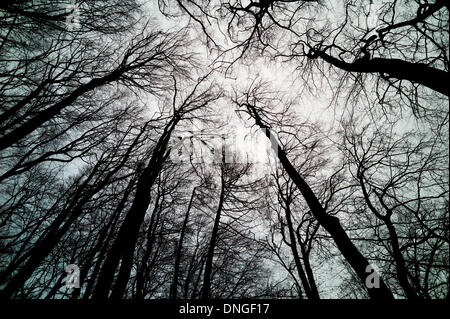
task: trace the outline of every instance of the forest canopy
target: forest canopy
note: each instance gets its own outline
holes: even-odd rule
[[[19,0],[0,3],[0,297],[6,299],[234,299],[247,298],[420,300],[449,298],[449,0],[228,0],[121,0],[99,1],[77,0]]]

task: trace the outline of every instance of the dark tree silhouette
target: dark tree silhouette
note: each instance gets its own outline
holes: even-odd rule
[[[297,299],[352,298],[429,300],[449,297],[449,194],[448,145],[449,123],[448,92],[449,0],[336,1],[308,0],[204,0],[2,1],[0,13],[0,298],[97,300],[287,298]]]

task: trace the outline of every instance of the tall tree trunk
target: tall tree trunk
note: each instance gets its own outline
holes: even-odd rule
[[[116,281],[111,297],[115,299],[121,299],[124,293],[128,282],[133,260],[134,252],[139,230],[150,202],[150,191],[158,176],[162,168],[164,162],[170,153],[166,152],[168,143],[173,130],[180,119],[178,116],[174,116],[165,127],[165,129],[153,151],[152,156],[148,164],[140,176],[138,180],[135,197],[132,205],[119,231],[119,233],[112,247],[109,251],[93,294],[93,298],[98,299],[107,299],[112,286],[115,272],[121,260],[119,275]]]
[[[423,85],[444,95],[449,96],[449,88],[447,84],[449,79],[449,73],[443,70],[437,69],[422,63],[414,63],[398,59],[375,58],[357,63],[348,63],[321,51],[313,53],[313,57],[317,55],[325,61],[341,69],[349,72],[366,73],[373,73],[386,74],[391,77],[401,80],[406,80]]]
[[[312,295],[317,299],[319,299],[320,298],[317,286],[315,280],[311,265],[309,259],[309,254],[304,246],[301,242],[298,231],[297,233],[299,246],[300,246],[302,257],[304,264],[305,269],[310,286]]]
[[[191,299],[195,299],[198,295],[199,292],[197,290],[200,283],[204,267],[205,267],[205,257],[203,254],[200,260],[200,268],[196,279],[194,282],[193,289],[191,295]]]
[[[158,226],[161,212],[162,208],[159,202],[161,194],[160,195],[159,189],[155,201],[155,206],[152,212],[147,232],[147,240],[144,255],[140,262],[141,266],[138,268],[136,276],[136,299],[141,299],[145,297],[144,290],[146,275],[148,273],[149,267],[147,264],[149,258],[152,253],[156,235],[156,231]]]
[[[174,272],[173,279],[170,292],[170,299],[177,299],[178,281],[180,264],[184,238],[189,218],[190,212],[193,202],[197,186],[193,188],[192,192],[188,206],[183,222],[177,247],[176,251],[174,268]]]
[[[263,122],[253,105],[246,104],[251,116],[255,119],[256,124],[262,129],[271,142],[272,148],[277,152],[278,158],[285,170],[302,194],[310,209],[313,215],[321,226],[331,235],[339,250],[364,284],[368,275],[366,270],[370,264],[351,241],[347,234],[340,224],[339,219],[328,214],[323,207],[308,184],[297,171],[288,159],[286,154],[276,140],[271,134],[270,130]],[[393,296],[391,291],[386,285],[382,278],[380,278],[380,284],[378,288],[374,287],[370,288],[366,287],[371,299],[379,299],[392,300]]]
[[[416,300],[421,299],[414,288],[411,285],[408,280],[408,276],[409,272],[406,266],[405,261],[401,252],[397,234],[394,226],[393,225],[392,221],[388,218],[385,223],[388,229],[390,236],[392,251],[396,267],[396,271],[399,282],[405,292],[408,299],[412,300]]]
[[[99,168],[101,161],[97,163],[87,180],[83,183],[83,187],[88,189],[84,195],[79,193],[74,198],[78,198],[83,195],[79,201],[58,215],[49,228],[49,231],[42,236],[31,250],[29,254],[29,258],[16,274],[14,277],[9,280],[7,285],[0,293],[0,297],[5,298],[10,298],[16,290],[20,288],[38,266],[42,262],[72,225],[78,217],[82,214],[84,205],[96,194],[109,184],[111,179],[123,166],[128,159],[131,152],[139,140],[146,128],[148,123],[147,123],[129,147],[119,163],[115,168],[108,172],[104,178],[93,187],[89,189],[89,183],[94,174]]]
[[[189,290],[190,284],[195,274],[195,268],[199,265],[196,265],[196,259],[199,246],[197,245],[194,252],[191,257],[185,281],[183,287],[184,292],[183,293],[183,297],[184,299],[188,299],[189,294]]]
[[[102,251],[102,248],[105,244],[106,240],[111,232],[118,219],[135,184],[136,180],[135,178],[131,178],[119,203],[117,207],[112,215],[110,220],[106,226],[100,231],[100,235],[95,246],[89,252],[85,260],[84,264],[80,266],[80,283],[83,283],[87,277],[89,271],[95,259],[94,259],[97,253]],[[81,293],[81,289],[74,289],[70,299],[78,299]],[[88,291],[86,288],[86,294]]]
[[[211,279],[213,259],[214,255],[214,251],[217,239],[219,228],[221,214],[225,195],[225,184],[224,151],[222,156],[221,173],[221,188],[218,206],[215,218],[210,240],[207,254],[206,259],[204,277],[201,298],[204,299],[209,299],[210,297]]]
[[[288,202],[285,201],[286,206],[285,208],[285,212],[287,224],[289,234],[290,244],[286,240],[285,242],[291,249],[297,269],[300,278],[305,291],[305,293],[308,299],[319,299],[319,296],[313,292],[310,286],[309,282],[302,265],[299,255],[297,247],[297,242],[293,226],[290,207]]]
[[[390,218],[393,213],[393,211],[386,206],[381,198],[380,199],[383,206],[387,211],[387,215],[382,215],[373,205],[369,197],[364,181],[363,173],[359,167],[358,173],[358,177],[361,188],[363,193],[364,199],[367,205],[377,218],[384,222],[387,228],[389,233],[389,237],[392,249],[392,254],[395,262],[397,278],[408,299],[415,300],[420,299],[414,288],[411,285],[408,280],[408,270],[405,261],[401,252],[397,234],[394,226]]]

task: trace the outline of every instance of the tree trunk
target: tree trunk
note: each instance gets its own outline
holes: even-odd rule
[[[391,214],[392,215],[393,211],[388,208],[380,198],[381,203],[387,211],[387,215],[382,215],[373,205],[369,197],[366,187],[364,183],[363,172],[358,171],[359,182],[363,193],[364,199],[367,205],[377,218],[384,222],[387,228],[389,233],[389,237],[392,249],[392,253],[394,260],[396,268],[397,278],[408,299],[415,300],[420,299],[413,287],[410,284],[408,280],[408,271],[406,266],[405,261],[401,252],[397,234],[395,228],[390,219]]]
[[[149,258],[153,250],[156,235],[156,231],[158,226],[161,212],[162,209],[159,202],[161,194],[160,195],[159,189],[155,201],[155,206],[152,212],[149,225],[147,231],[147,239],[145,251],[137,271],[136,278],[136,298],[137,300],[141,299],[145,297],[144,290],[146,275],[148,272],[149,268],[147,264]]]
[[[287,224],[289,234],[290,244],[285,239],[285,242],[291,249],[298,273],[307,297],[309,299],[319,299],[319,296],[314,294],[313,293],[303,268],[299,255],[297,247],[297,241],[295,236],[295,232],[293,227],[290,208],[289,203],[285,200],[285,212]],[[284,234],[283,237],[284,239]]]
[[[28,260],[12,279],[10,279],[7,285],[0,293],[0,297],[6,298],[10,298],[16,290],[21,287],[32,273],[51,251],[56,245],[60,239],[68,230],[77,218],[82,214],[84,205],[96,194],[109,184],[112,176],[120,170],[128,159],[132,150],[139,140],[148,124],[146,124],[125,153],[120,162],[115,168],[108,172],[104,178],[93,187],[87,190],[78,203],[74,203],[74,206],[70,206],[66,211],[60,213],[49,228],[49,232],[45,233],[30,251]],[[99,161],[94,168],[90,175],[83,184],[83,188],[89,188],[89,183],[94,174],[99,168],[101,161]],[[74,198],[79,198],[82,194],[79,192]]]
[[[271,135],[269,128],[265,125],[257,112],[253,106],[246,104],[250,113],[255,120],[256,124],[262,129],[271,142],[272,148],[277,152],[278,158],[285,170],[302,194],[310,209],[313,215],[321,226],[331,235],[339,250],[364,284],[367,277],[366,269],[370,265],[367,260],[354,245],[341,225],[338,218],[332,216],[327,213],[307,183],[303,178],[296,170],[289,160],[286,154],[276,140]],[[379,288],[367,288],[371,299],[376,299],[393,300],[393,295],[389,288],[387,287],[382,278],[380,278],[380,284]]]
[[[212,232],[207,253],[206,260],[202,292],[201,299],[210,299],[211,278],[212,268],[214,253],[219,227],[221,214],[225,195],[224,157],[224,152],[222,157],[221,174],[221,189],[219,201]]]
[[[312,269],[310,263],[309,259],[309,255],[306,250],[304,246],[301,242],[300,238],[299,236],[298,241],[300,246],[303,259],[304,263],[305,270],[308,278],[308,281],[310,285],[312,295],[317,299],[321,299],[320,298]]]
[[[162,168],[164,162],[169,155],[166,151],[171,134],[176,125],[180,119],[177,115],[167,124],[163,133],[153,151],[152,156],[147,166],[139,177],[135,197],[132,205],[119,231],[119,233],[111,249],[108,254],[99,279],[93,294],[93,298],[98,299],[107,299],[113,282],[114,274],[121,260],[122,260],[118,277],[112,293],[111,297],[115,299],[121,299],[124,293],[128,282],[132,264],[134,252],[139,230],[150,202],[150,191]]]
[[[375,73],[386,74],[391,77],[401,80],[406,80],[423,85],[444,95],[449,96],[449,88],[447,84],[449,79],[449,75],[448,72],[431,67],[425,64],[408,62],[400,59],[395,59],[375,58],[357,63],[348,63],[334,57],[324,52],[319,51],[315,53],[325,61],[341,69],[349,72],[366,73]]]
[[[177,299],[178,282],[179,272],[179,268],[180,264],[184,238],[186,229],[188,223],[190,212],[192,206],[195,193],[197,187],[194,187],[192,191],[191,197],[188,206],[183,223],[176,251],[173,280],[171,287],[170,294],[170,299]]]

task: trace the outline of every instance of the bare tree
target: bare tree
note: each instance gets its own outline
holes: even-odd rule
[[[0,297],[28,299],[180,299],[278,298],[317,299],[330,297],[422,300],[449,297],[448,108],[448,44],[449,0],[377,1],[268,0],[86,1],[35,1],[10,1],[0,4],[0,268]],[[263,163],[254,164],[246,152],[259,149],[261,130],[267,153]],[[70,286],[66,265],[78,266],[80,287]],[[244,135],[242,143],[230,137],[235,133]],[[250,79],[268,77],[268,82],[259,81]]]
[[[257,126],[264,131],[264,134],[270,139],[272,147],[276,153],[280,162],[303,196],[309,207],[313,215],[321,226],[329,232],[341,253],[346,259],[357,274],[361,281],[365,282],[367,276],[366,269],[370,264],[353,243],[340,223],[338,218],[328,214],[306,181],[297,171],[287,157],[286,153],[282,148],[275,138],[270,128],[260,115],[262,111],[260,106],[255,105],[255,101],[260,103],[258,92],[261,88],[250,88],[250,90],[244,93],[242,97],[238,97],[233,101],[240,107],[244,109],[254,119]],[[382,279],[380,279],[380,288],[367,287],[370,297],[376,299],[392,299],[393,297],[391,292]]]
[[[150,195],[149,190],[153,185],[161,170],[164,162],[167,158],[169,154],[168,144],[172,133],[178,123],[185,115],[205,107],[210,103],[220,97],[220,93],[214,92],[214,88],[210,86],[204,89],[199,86],[206,80],[206,77],[202,77],[197,82],[191,92],[188,93],[186,98],[177,107],[177,89],[175,81],[175,94],[173,100],[173,106],[174,108],[172,117],[165,126],[162,134],[153,149],[151,157],[148,163],[143,170],[138,180],[135,197],[132,205],[123,223],[115,241],[109,252],[104,264],[93,295],[94,298],[107,298],[113,281],[113,275],[121,260],[119,275],[112,291],[111,298],[121,298],[125,291],[127,283],[129,279],[138,232],[150,203]],[[203,91],[197,93],[200,88]]]
[[[200,32],[204,33],[207,46],[221,50],[216,62],[224,62],[231,66],[241,59],[250,60],[255,56],[263,56],[296,66],[304,83],[298,80],[299,86],[314,91],[323,92],[322,82],[326,82],[337,96],[344,94],[355,99],[362,94],[370,95],[374,90],[383,109],[397,109],[404,105],[420,116],[431,112],[433,117],[439,117],[439,112],[445,111],[449,93],[446,83],[448,78],[448,0],[438,0],[433,3],[426,1],[394,1],[387,3],[368,1],[345,1],[341,3],[297,0],[287,1],[245,1],[237,0],[225,2],[197,0],[171,6],[167,3],[160,9],[164,12],[183,12],[191,18],[192,24],[200,26]],[[220,45],[224,36],[232,45]],[[214,32],[218,27],[223,33]],[[430,99],[434,101],[434,105],[429,103]]]
[[[353,178],[360,189],[359,194],[369,210],[378,221],[368,218],[369,223],[375,226],[377,242],[389,257],[391,264],[394,268],[393,272],[402,290],[397,293],[409,299],[440,297],[444,296],[449,287],[432,274],[442,273],[446,276],[445,248],[448,244],[446,225],[448,212],[446,211],[448,188],[445,181],[447,152],[441,145],[437,136],[410,131],[403,133],[397,132],[394,125],[380,121],[376,128],[373,124],[367,124],[361,129],[350,121],[345,123],[344,130],[345,149]]]

